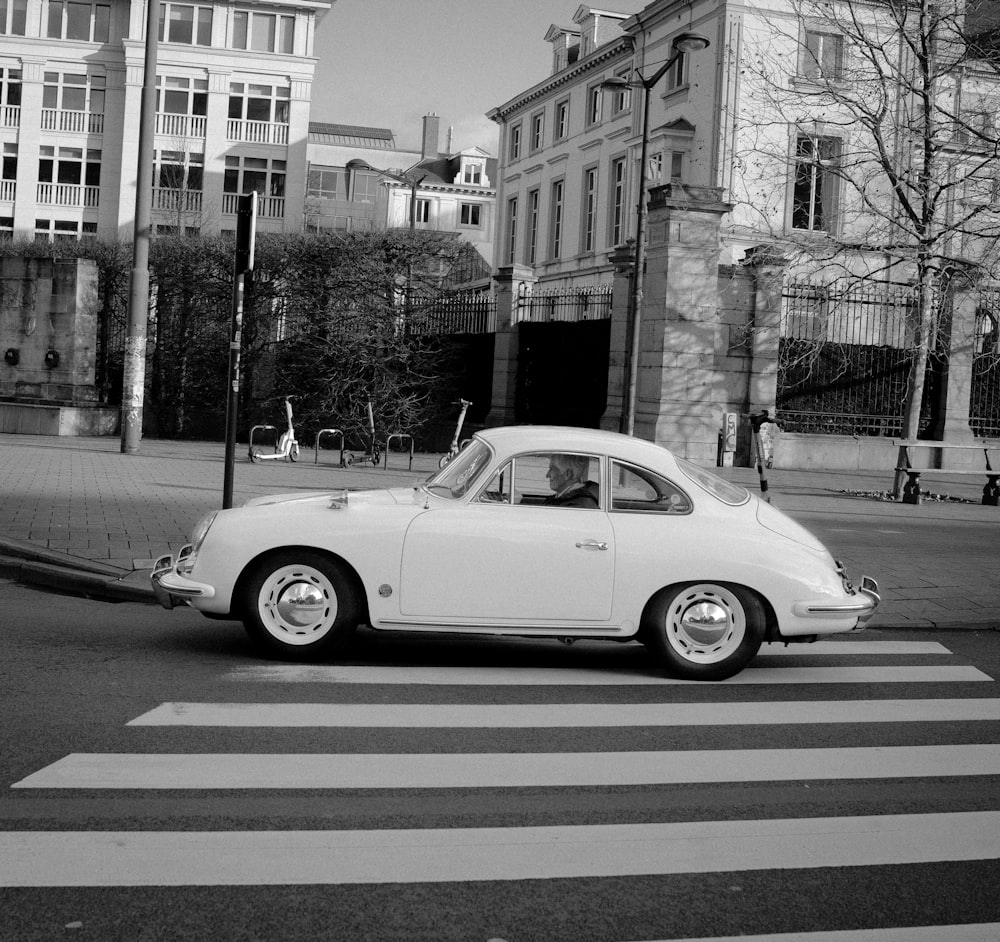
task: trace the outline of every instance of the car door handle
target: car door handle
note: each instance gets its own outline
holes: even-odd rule
[[[585,541],[576,543],[576,548],[591,550],[600,550],[605,551],[609,548],[607,542],[592,540],[587,540]]]

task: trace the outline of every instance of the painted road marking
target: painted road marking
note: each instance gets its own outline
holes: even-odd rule
[[[690,681],[662,676],[653,670],[620,671],[595,669],[559,668],[396,666],[328,666],[283,664],[279,665],[255,665],[234,669],[225,675],[225,680],[244,682],[440,685],[536,685],[540,686],[565,685],[607,686],[624,685],[706,685],[706,681]],[[719,683],[729,685],[756,685],[842,683],[878,684],[883,683],[986,682],[993,679],[972,665],[927,665],[923,666],[853,666],[748,668],[739,674]]]
[[[230,703],[167,702],[128,722],[132,726],[409,728],[566,728],[589,727],[683,727],[687,726],[984,721],[1000,721],[1000,698],[970,699],[938,699],[833,701],[784,701],[725,703],[541,704],[422,704]]]
[[[878,929],[840,930],[718,937],[705,937],[663,940],[650,940],[650,942],[998,942],[1000,938],[1000,923],[928,926]]]
[[[71,754],[13,784],[12,788],[138,789],[330,789],[560,787],[814,780],[874,779],[913,777],[1000,775],[1000,744],[840,748],[625,752],[364,754],[120,753]]]
[[[1000,857],[1000,812],[964,813],[588,826],[334,831],[164,831],[0,832],[0,887],[110,886],[318,885],[488,881],[856,866],[902,865],[945,861],[993,860]]]

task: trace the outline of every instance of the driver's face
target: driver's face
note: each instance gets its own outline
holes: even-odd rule
[[[565,486],[568,473],[568,469],[560,469],[554,461],[550,461],[549,468],[546,475],[550,486],[553,491],[558,492]]]

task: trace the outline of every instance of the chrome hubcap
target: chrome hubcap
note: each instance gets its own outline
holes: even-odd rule
[[[746,614],[739,599],[722,585],[700,584],[685,589],[675,597],[667,614],[666,637],[671,648],[688,662],[702,664],[714,664],[725,660],[737,651],[746,636],[747,628]]]
[[[285,588],[280,592],[276,605],[278,615],[282,622],[290,626],[303,628],[316,622],[322,614],[327,603],[323,595],[314,584],[302,582],[295,582]]]
[[[689,607],[682,613],[680,621],[687,635],[696,643],[707,645],[713,645],[725,636],[729,628],[729,616],[725,608],[715,602],[707,601],[700,601]]]
[[[337,621],[338,603],[335,588],[323,572],[310,566],[286,566],[272,572],[262,584],[258,598],[258,610],[263,626],[269,634],[287,644],[304,645],[319,641],[331,631]]]

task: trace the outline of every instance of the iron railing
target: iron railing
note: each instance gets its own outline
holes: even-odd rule
[[[519,290],[516,302],[515,321],[532,323],[563,322],[576,322],[590,320],[605,320],[611,318],[613,285],[609,283],[569,289],[532,289],[522,283]]]
[[[981,293],[980,304],[976,315],[970,396],[969,423],[974,434],[985,437],[1000,437],[1000,288],[986,288]]]

